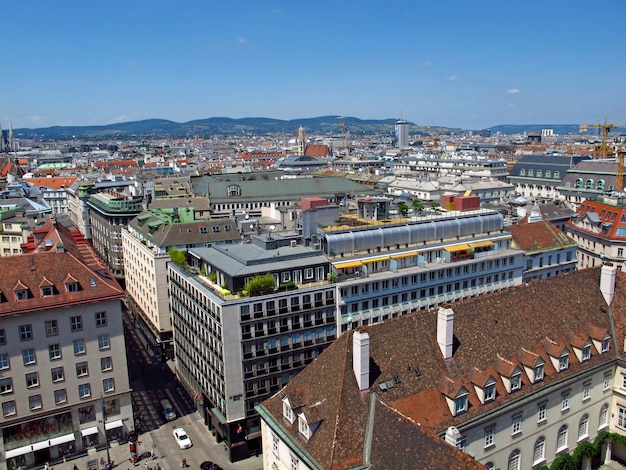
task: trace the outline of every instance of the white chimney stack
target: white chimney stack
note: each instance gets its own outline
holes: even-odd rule
[[[362,391],[369,388],[369,363],[370,359],[369,348],[369,336],[367,333],[356,330],[353,334],[353,369],[360,390]]]
[[[450,306],[445,305],[439,307],[438,311],[437,328],[437,340],[440,348],[443,355],[444,359],[448,359],[452,357],[453,351],[453,329],[454,313]]]
[[[603,296],[608,306],[610,306],[613,300],[615,291],[615,283],[617,268],[615,265],[608,263],[602,266],[601,270],[600,289]]]

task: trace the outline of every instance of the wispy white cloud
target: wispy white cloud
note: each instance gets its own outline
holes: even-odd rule
[[[246,39],[242,37],[238,37],[237,39],[238,43],[242,44],[246,43]]]
[[[456,81],[461,79],[461,77],[457,75],[453,75],[451,76],[446,78],[446,80],[451,81]]]
[[[112,123],[119,123],[128,121],[131,119],[127,116],[125,115],[121,115],[116,117],[112,120]]]
[[[510,88],[512,89],[508,89],[507,92],[509,94],[518,94],[522,92],[519,89],[515,88]]]

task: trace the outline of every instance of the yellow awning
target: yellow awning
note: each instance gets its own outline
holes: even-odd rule
[[[414,257],[419,255],[421,253],[416,252],[412,252],[410,253],[405,253],[393,255],[390,257],[393,259],[400,259],[408,257]]]
[[[475,248],[489,247],[493,246],[493,242],[489,241],[482,241],[480,242],[474,242],[469,244],[470,247]]]
[[[349,262],[341,263],[334,265],[335,270],[336,269],[342,269],[358,267],[362,266],[362,265],[361,261],[353,261]]]
[[[460,244],[462,245],[457,245],[448,247],[444,247],[445,250],[449,252],[455,252],[459,251],[468,250],[471,248],[470,245],[466,244]]]
[[[391,258],[388,256],[383,256],[385,257],[381,257],[375,258],[362,260],[362,264],[371,263],[388,260]]]

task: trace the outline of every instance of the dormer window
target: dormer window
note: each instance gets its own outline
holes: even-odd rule
[[[464,389],[462,390],[463,394],[456,397],[454,401],[455,405],[455,416],[460,414],[466,412],[468,408],[468,395],[467,393]]]
[[[78,282],[74,282],[67,282],[65,285],[66,289],[66,293],[74,293],[79,291],[79,286]]]
[[[589,343],[582,348],[582,358],[581,362],[583,362],[588,361],[591,357],[591,346]]]
[[[307,421],[304,415],[301,413],[298,417],[298,424],[299,432],[308,440],[310,437],[310,429]]]
[[[52,285],[43,285],[40,287],[41,295],[42,297],[46,297],[54,295],[54,289]]]
[[[283,417],[292,424],[293,424],[294,420],[294,414],[292,409],[289,403],[285,398],[283,401]]]
[[[559,358],[559,362],[558,366],[559,368],[559,372],[563,371],[568,369],[569,361],[569,353],[564,353],[566,354],[562,354]]]
[[[14,291],[15,299],[17,301],[24,301],[28,299],[28,289],[19,289]]]
[[[533,369],[533,382],[535,383],[540,381],[543,380],[544,376],[544,363],[539,363],[538,365],[537,363]]]
[[[494,400],[496,395],[496,386],[495,381],[492,379],[485,385],[484,390],[484,402],[486,403]]]
[[[602,340],[601,345],[601,353],[605,353],[609,351],[610,345],[610,337],[606,337]]]
[[[511,376],[511,392],[518,390],[521,388],[521,372],[518,368]]]

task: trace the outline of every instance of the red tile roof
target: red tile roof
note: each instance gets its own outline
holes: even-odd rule
[[[32,178],[26,179],[26,183],[27,182],[39,188],[44,187],[55,189],[59,189],[66,188],[70,187],[77,179],[77,177],[44,177],[42,178]]]

